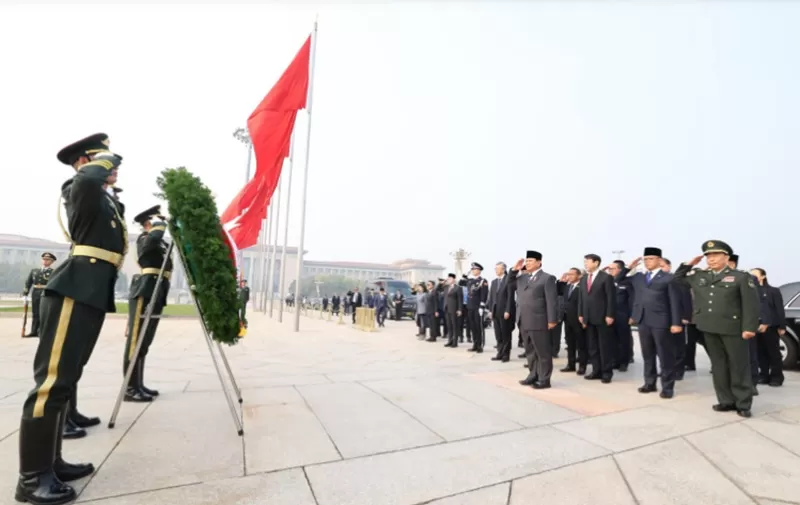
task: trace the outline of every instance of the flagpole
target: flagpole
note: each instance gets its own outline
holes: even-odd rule
[[[264,313],[266,312],[267,276],[267,259],[271,246],[272,248],[271,237],[274,218],[273,218],[274,203],[270,198],[270,203],[267,210],[268,214],[267,218],[268,220],[268,225],[265,231],[265,247],[261,259],[261,279],[262,295],[260,307],[260,311]]]
[[[281,253],[281,264],[279,284],[279,302],[278,321],[282,322],[283,311],[285,300],[287,253],[291,197],[293,165],[295,141],[295,134],[293,129],[292,137],[290,144],[290,149],[287,186],[286,211],[283,245]],[[270,306],[270,315],[272,310]],[[297,253],[300,255],[303,253]]]
[[[268,285],[270,289],[268,300],[269,306],[269,317],[273,318],[274,298],[274,291],[273,287],[275,281],[274,277],[275,265],[277,254],[277,247],[279,236],[281,204],[281,189],[283,178],[283,170],[278,180],[276,194],[277,192],[275,223],[275,232],[273,246],[270,257]],[[290,139],[290,148],[289,165],[291,170],[292,155],[294,142],[294,129]]]
[[[315,19],[310,55],[310,68],[307,101],[308,122],[307,131],[302,204],[301,209],[301,219],[300,236],[298,248],[298,256],[295,289],[295,300],[300,300],[300,292],[304,258],[304,247],[306,216],[309,162],[312,120],[313,90],[315,67],[316,54],[317,32],[318,23]],[[300,310],[294,312],[294,331],[299,333]]]

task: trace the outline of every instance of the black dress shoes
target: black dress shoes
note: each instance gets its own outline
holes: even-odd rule
[[[628,364],[621,364],[618,369],[621,372],[627,372],[628,370]]]
[[[536,390],[552,388],[551,387],[550,381],[538,381],[532,384],[533,389],[538,389]]]
[[[526,358],[527,354],[526,353],[522,353],[518,355],[518,358]]]
[[[124,402],[133,402],[137,403],[152,402],[153,398],[142,391],[136,388],[129,387],[126,391],[124,398]]]
[[[601,379],[601,383],[606,384],[608,384],[612,382],[612,378],[610,377],[602,377]]]
[[[496,356],[491,358],[492,361],[500,361],[503,359],[499,356]]]
[[[645,394],[646,393],[657,392],[657,387],[654,385],[648,385],[646,384],[637,389],[639,393],[641,393]]]
[[[751,410],[747,409],[749,410],[737,410],[737,415],[744,418],[749,418],[752,416],[751,411]]]
[[[717,404],[716,404],[712,406],[712,409],[717,412],[728,412],[736,410],[736,409],[735,405]]]
[[[531,386],[538,382],[538,378],[536,377],[529,377],[527,378],[519,381],[519,384],[525,386]]]
[[[575,372],[576,370],[577,369],[573,366],[569,366],[569,365],[559,371],[564,373],[571,372]]]
[[[587,380],[599,380],[601,379],[601,375],[599,374],[591,373],[593,374],[585,375],[584,379]]]
[[[585,374],[586,372],[586,368],[584,367],[579,367],[577,371],[577,375],[581,376]]]
[[[63,439],[77,439],[85,437],[88,434],[85,430],[79,427],[74,423],[70,417],[67,417],[66,421],[63,427]]]
[[[673,398],[674,394],[674,392],[672,391],[662,391],[659,396],[663,399],[669,399]]]

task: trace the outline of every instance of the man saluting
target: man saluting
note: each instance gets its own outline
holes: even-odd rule
[[[719,403],[712,407],[716,412],[736,411],[740,417],[751,418],[751,407],[754,394],[750,366],[749,340],[755,337],[759,325],[760,303],[753,278],[749,273],[731,269],[727,264],[733,248],[720,240],[709,240],[702,245],[703,254],[680,266],[675,273],[675,280],[691,287],[694,294],[695,308],[694,323],[703,334],[713,370],[713,382]],[[709,268],[705,270],[693,269],[705,256]]]
[[[34,374],[35,386],[24,403],[19,434],[19,476],[15,497],[17,501],[35,504],[64,504],[77,498],[74,489],[63,482],[85,477],[95,470],[91,464],[78,465],[66,463],[61,454],[61,438],[69,401],[95,345],[107,312],[115,312],[114,289],[119,269],[123,263],[127,242],[125,222],[108,190],[116,181],[121,158],[108,151],[108,136],[99,133],[69,146],[58,154],[59,160],[76,168],[76,174],[61,187],[67,210],[69,236],[73,243],[70,255],[48,281],[41,303],[41,324],[39,345],[34,360]]]
[[[56,261],[56,257],[50,252],[46,252],[41,255],[42,261],[42,267],[31,270],[25,284],[23,296],[27,296],[31,292],[32,312],[32,321],[31,332],[24,338],[38,337],[39,323],[39,310],[41,298],[47,283],[53,271],[51,267],[52,263]]]
[[[127,373],[127,369],[131,364],[144,322],[146,310],[151,300],[155,297],[155,304],[143,340],[141,349],[136,362],[132,364],[134,368],[124,399],[130,402],[148,402],[159,395],[158,391],[147,388],[144,384],[144,372],[146,357],[155,335],[164,306],[166,306],[173,266],[171,258],[167,258],[159,291],[155,291],[158,279],[168,248],[163,238],[166,228],[165,218],[161,216],[160,206],[156,205],[137,215],[134,220],[142,226],[143,231],[137,239],[137,261],[141,270],[136,282],[132,284],[129,300],[129,314],[126,344],[123,359],[123,374]],[[153,222],[153,218],[159,219]]]

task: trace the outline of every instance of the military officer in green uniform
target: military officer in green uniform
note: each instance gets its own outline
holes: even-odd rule
[[[90,475],[95,470],[92,464],[69,464],[62,459],[61,440],[70,398],[96,343],[107,312],[115,312],[114,287],[127,249],[127,232],[124,220],[107,189],[116,182],[118,170],[122,158],[110,152],[108,135],[96,134],[68,146],[58,154],[58,159],[76,169],[74,176],[62,185],[62,194],[65,202],[72,248],[69,256],[51,276],[42,297],[40,310],[41,320],[39,345],[34,360],[34,388],[24,402],[19,433],[19,476],[14,499],[36,505],[58,505],[74,500],[77,495],[72,487],[64,483]]]
[[[750,418],[754,391],[750,369],[749,340],[755,337],[759,325],[760,303],[753,278],[749,273],[731,269],[727,264],[733,248],[720,240],[709,240],[702,245],[703,254],[680,266],[674,275],[676,281],[690,286],[694,293],[694,321],[698,329],[703,332],[713,371],[713,382],[719,403],[713,406],[713,410],[720,412],[735,411],[742,417]],[[704,255],[709,269],[693,269],[702,259]]]
[[[250,298],[250,289],[247,284],[247,280],[241,280],[240,287],[238,291],[239,300],[240,306],[240,320],[246,329],[247,327],[247,321],[246,316],[247,304]]]
[[[126,342],[123,359],[123,374],[127,373],[128,368],[131,364],[139,338],[143,338],[142,346],[136,362],[132,364],[134,368],[124,399],[130,402],[149,402],[160,393],[144,386],[144,372],[146,357],[155,335],[163,309],[166,305],[173,265],[171,258],[167,258],[161,283],[157,293],[156,288],[158,277],[169,246],[163,239],[166,228],[165,218],[161,214],[160,206],[156,205],[135,216],[134,221],[142,226],[143,231],[137,239],[137,259],[140,269],[139,277],[132,283],[129,298],[129,315]],[[141,333],[147,308],[154,296],[156,301],[149,322],[143,337]]]
[[[41,255],[42,263],[42,267],[31,270],[25,284],[23,296],[27,296],[31,293],[32,319],[31,332],[25,336],[25,338],[38,337],[38,332],[40,323],[39,318],[39,310],[41,297],[48,281],[53,271],[51,267],[52,263],[56,261],[56,256],[49,252],[46,252]]]

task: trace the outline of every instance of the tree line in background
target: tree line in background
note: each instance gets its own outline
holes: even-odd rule
[[[26,281],[31,270],[35,268],[39,268],[39,264],[0,264],[0,293],[22,293],[24,289]],[[115,292],[127,295],[129,287],[126,273],[120,272],[115,288]]]
[[[316,282],[320,282],[319,287],[320,296],[326,296],[330,298],[335,292],[340,296],[350,291],[357,286],[362,290],[364,287],[364,282],[359,280],[339,275],[319,275],[317,276],[301,278],[300,291],[303,296],[313,297],[317,297],[317,286]],[[295,280],[290,285],[286,296],[295,292]]]

